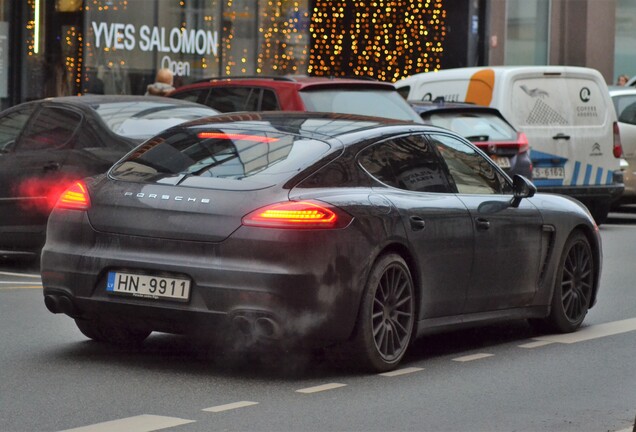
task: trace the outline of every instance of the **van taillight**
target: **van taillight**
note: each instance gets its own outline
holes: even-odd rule
[[[75,210],[88,210],[90,207],[90,199],[87,188],[84,182],[80,181],[77,181],[61,194],[57,202],[56,207],[59,208]]]
[[[621,141],[620,136],[620,132],[618,122],[613,122],[613,154],[615,158],[620,158],[623,154]]]

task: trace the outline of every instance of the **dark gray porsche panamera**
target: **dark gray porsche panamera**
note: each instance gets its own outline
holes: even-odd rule
[[[88,338],[109,343],[141,342],[153,331],[183,334],[247,335],[257,340],[294,341],[332,347],[368,369],[381,371],[396,368],[414,337],[446,329],[505,319],[527,319],[548,331],[569,332],[576,330],[596,300],[602,260],[601,243],[596,225],[584,206],[569,198],[535,193],[534,186],[520,175],[511,180],[491,160],[470,143],[451,132],[433,127],[385,119],[321,113],[246,113],[207,118],[171,128],[136,148],[101,176],[85,179],[64,193],[50,217],[41,263],[45,305],[51,312],[68,314]]]

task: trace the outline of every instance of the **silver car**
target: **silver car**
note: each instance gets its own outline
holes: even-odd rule
[[[632,87],[610,87],[609,92],[613,102],[617,115],[623,152],[623,157],[625,161],[622,165],[625,188],[622,195],[615,205],[636,203],[636,88]]]

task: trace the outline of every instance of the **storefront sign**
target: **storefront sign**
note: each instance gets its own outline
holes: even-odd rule
[[[219,15],[219,6],[216,1],[193,4],[179,0],[135,0],[116,7],[95,7],[91,5],[85,8],[84,15],[86,31],[85,61],[84,66],[88,76],[88,82],[95,81],[94,75],[103,81],[106,93],[121,93],[140,92],[146,90],[129,87],[135,85],[135,77],[144,72],[149,76],[153,76],[158,68],[169,68],[177,78],[198,78],[207,74],[208,68],[216,68],[220,59],[221,46],[219,20],[212,19]]]
[[[168,29],[162,27],[143,25],[138,29],[132,24],[96,22],[91,23],[95,37],[95,44],[97,48],[105,47],[111,49],[126,50],[131,51],[137,49],[146,52],[154,51],[165,53],[175,53],[206,55],[217,55],[218,39],[217,32],[189,29],[174,28]]]

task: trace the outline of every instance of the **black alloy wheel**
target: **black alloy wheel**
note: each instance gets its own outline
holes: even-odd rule
[[[554,289],[550,314],[545,322],[547,330],[565,333],[574,331],[580,327],[587,313],[590,306],[595,276],[595,266],[593,254],[588,240],[585,235],[580,232],[575,232],[570,237],[565,245],[560,262]]]
[[[367,283],[359,314],[358,322],[353,343],[356,355],[365,368],[381,372],[395,368],[403,357],[411,341],[415,317],[415,306],[414,287],[410,271],[404,260],[398,254],[388,254],[379,258],[372,270]]]

